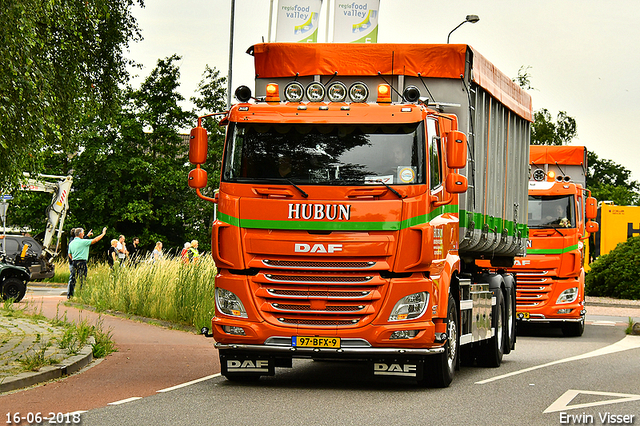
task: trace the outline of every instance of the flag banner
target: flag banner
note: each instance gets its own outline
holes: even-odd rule
[[[276,42],[317,42],[320,8],[321,10],[322,0],[279,0],[278,5],[276,31]]]
[[[378,23],[378,13],[380,0],[359,0],[353,1],[336,0],[334,8],[334,42],[351,43],[377,43]]]

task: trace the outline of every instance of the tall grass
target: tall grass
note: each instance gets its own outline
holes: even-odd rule
[[[76,284],[75,296],[80,302],[93,306],[99,311],[110,310],[194,326],[199,329],[204,326],[210,327],[214,311],[214,292],[215,278],[217,271],[212,259],[203,255],[197,263],[183,264],[179,258],[166,258],[153,263],[143,262],[136,267],[128,266],[120,267],[116,265],[113,270],[105,263],[94,263],[90,265],[87,281],[81,290]]]

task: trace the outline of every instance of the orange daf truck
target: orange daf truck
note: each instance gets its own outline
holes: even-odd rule
[[[250,380],[275,373],[276,368],[291,367],[293,358],[367,361],[374,377],[402,377],[435,387],[448,387],[461,362],[496,368],[515,345],[515,281],[509,273],[477,267],[476,259],[486,259],[499,268],[512,267],[514,258],[525,254],[527,237],[526,210],[531,98],[469,45],[267,43],[255,45],[249,51],[255,62],[255,93],[244,85],[236,90],[237,103],[224,113],[220,124],[227,127],[219,191],[213,196],[205,196],[207,133],[199,124],[191,133],[190,160],[197,167],[189,173],[189,185],[203,198],[218,204],[212,231],[212,254],[218,269],[215,296],[216,312],[211,324],[224,376],[230,380]]]
[[[550,323],[559,325],[566,336],[579,336],[583,334],[585,317],[585,267],[588,263],[588,236],[598,230],[598,225],[594,220],[597,214],[597,202],[586,188],[587,150],[582,146],[541,146],[531,145],[530,150],[531,174],[529,184],[528,218],[529,242],[526,257],[517,258],[512,272],[517,275],[517,316],[520,321],[534,323]]]

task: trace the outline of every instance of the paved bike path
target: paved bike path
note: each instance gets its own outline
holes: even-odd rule
[[[64,413],[88,410],[126,399],[154,395],[158,391],[220,372],[217,354],[212,339],[188,332],[167,329],[162,327],[108,315],[99,315],[93,312],[63,305],[66,296],[27,296],[24,300],[30,300],[43,315],[49,318],[66,316],[69,321],[81,321],[85,319],[92,325],[101,317],[103,330],[112,330],[112,335],[118,350],[102,360],[95,361],[89,368],[63,379],[28,389],[0,395],[0,413],[12,412],[31,413]]]

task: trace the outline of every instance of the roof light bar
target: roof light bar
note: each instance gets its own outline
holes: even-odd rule
[[[286,100],[290,102],[301,102],[303,98],[304,94],[304,88],[299,82],[295,82],[295,81],[288,84],[285,88],[284,95]]]
[[[349,91],[349,97],[351,101],[357,103],[361,103],[366,102],[369,96],[369,91],[367,87],[364,83],[360,82],[356,82],[350,86]]]
[[[318,82],[313,82],[307,86],[306,90],[306,94],[307,98],[310,102],[320,102],[324,100],[325,95],[326,91],[324,86]]]
[[[341,82],[334,82],[328,87],[327,92],[327,96],[330,102],[344,102],[347,96],[347,87]]]

